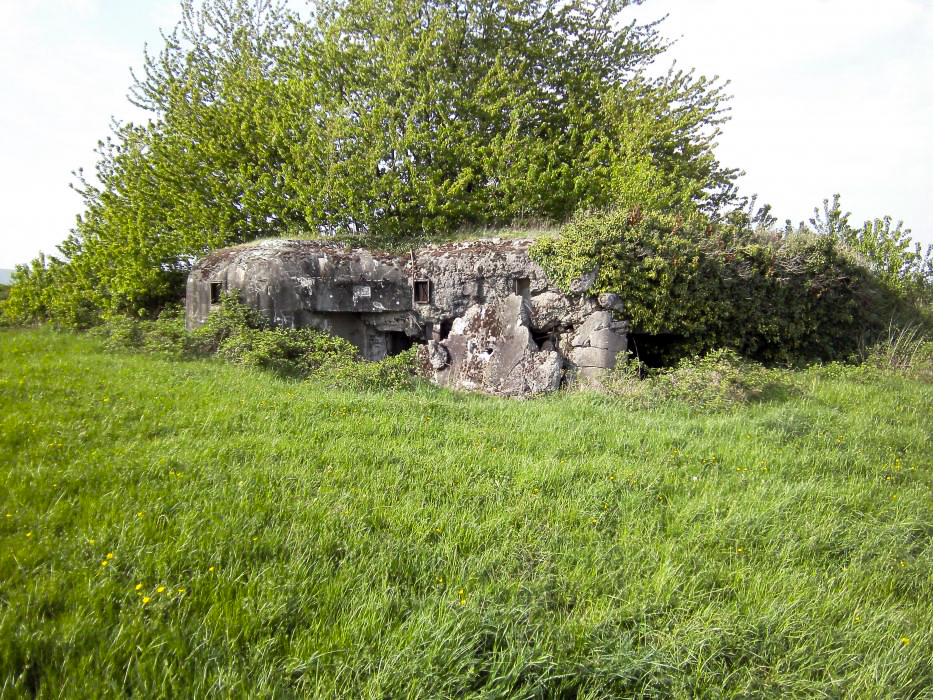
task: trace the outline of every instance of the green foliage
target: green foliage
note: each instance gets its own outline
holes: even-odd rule
[[[655,370],[645,367],[635,355],[620,359],[618,365],[601,384],[603,389],[623,399],[628,407],[642,409],[661,405],[667,402],[685,405],[709,412],[730,409],[738,405],[793,392],[794,388],[786,371],[766,368],[757,363],[746,360],[731,350],[719,349],[702,356],[681,359],[675,367]]]
[[[413,386],[415,379],[415,363],[414,350],[376,362],[360,362],[355,346],[341,338],[314,329],[291,329],[272,327],[259,312],[243,303],[234,291],[223,295],[221,307],[210,314],[205,324],[189,333],[185,330],[183,310],[179,307],[168,307],[153,321],[115,315],[91,331],[110,350],[140,350],[178,358],[214,356],[234,364],[271,371],[282,376],[316,381],[346,388],[369,389],[399,388]]]
[[[55,257],[48,257],[41,254],[28,265],[17,265],[14,271],[8,299],[0,303],[0,316],[6,325],[29,325],[50,319],[58,326],[73,327],[86,327],[100,320],[99,292],[87,284],[87,279],[80,274],[76,266],[69,265]]]
[[[750,218],[740,213],[717,223],[701,213],[669,214],[618,209],[605,213],[579,217],[563,228],[559,236],[540,240],[531,251],[551,277],[566,289],[595,269],[596,275],[589,293],[614,292],[625,301],[624,314],[637,333],[670,335],[665,363],[718,348],[729,348],[749,358],[770,363],[795,363],[849,358],[865,343],[883,333],[891,319],[924,320],[923,312],[833,236],[796,233],[785,237],[766,231],[749,229]]]
[[[620,14],[632,3],[628,0],[572,1],[558,6],[542,0],[425,3],[420,0],[337,0],[323,4],[316,25],[302,32],[294,70],[305,79],[286,83],[286,89],[298,92],[300,133],[319,135],[295,141],[287,166],[287,180],[309,184],[295,187],[310,221],[378,245],[400,244],[412,238],[444,235],[461,226],[499,225],[531,217],[562,221],[580,207],[605,206],[619,200],[636,204],[646,197],[712,207],[735,198],[730,186],[737,172],[723,169],[711,154],[717,126],[724,118],[724,95],[714,82],[675,70],[658,80],[646,77],[642,70],[666,48],[654,24],[621,23]]]
[[[257,310],[243,303],[235,290],[223,294],[220,308],[209,314],[204,324],[191,332],[192,347],[195,352],[206,355],[217,353],[226,340],[251,330],[266,330],[270,327],[264,316]]]
[[[265,330],[245,329],[226,338],[220,345],[217,352],[219,357],[238,364],[274,370],[284,375],[305,376],[322,367],[332,367],[345,364],[356,364],[356,348],[346,340],[313,329],[295,329],[274,328]]]
[[[656,24],[626,21],[637,0],[573,0],[558,5],[544,0],[391,0],[327,0],[304,22],[275,0],[182,0],[182,19],[158,54],[146,54],[144,72],[132,87],[131,100],[152,115],[146,124],[116,124],[113,135],[100,143],[94,178],[78,172],[76,188],[85,203],[72,234],[60,247],[62,258],[35,262],[3,314],[11,323],[51,319],[65,327],[85,327],[115,314],[154,318],[161,306],[179,299],[191,262],[217,247],[294,232],[337,235],[373,246],[398,246],[427,238],[447,236],[459,228],[497,226],[530,219],[562,221],[577,209],[617,204],[690,207],[711,211],[735,201],[735,171],[722,167],[713,155],[714,140],[725,117],[725,97],[718,83],[680,70],[652,79],[644,71],[666,48]]]
[[[377,362],[348,361],[339,357],[311,368],[311,376],[321,383],[335,387],[360,390],[409,388],[415,385],[417,347],[413,347],[396,355],[387,357]]]
[[[855,228],[849,224],[850,213],[841,211],[840,194],[834,194],[832,201],[824,198],[822,215],[818,208],[809,222],[816,233],[835,238],[856,252],[882,283],[901,294],[933,304],[933,244],[924,252],[919,242],[912,242],[910,229],[905,229],[901,221],[892,227],[892,217],[888,216],[865,221],[861,228]]]
[[[424,387],[416,391],[357,392],[335,389],[214,362],[180,363],[150,355],[108,353],[84,335],[6,329],[0,336],[0,602],[0,682],[10,697],[522,698],[926,698],[932,685],[933,611],[932,386],[885,373],[871,383],[852,380],[850,366],[797,372],[800,394],[743,404],[711,415],[674,401],[634,412],[613,395],[561,392],[537,401],[509,401]]]

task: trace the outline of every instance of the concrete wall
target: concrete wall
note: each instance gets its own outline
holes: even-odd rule
[[[567,374],[595,379],[615,364],[617,354],[626,348],[627,323],[614,318],[622,302],[587,295],[584,282],[577,293],[565,294],[549,281],[542,269],[528,256],[529,240],[483,240],[426,246],[400,256],[311,241],[267,241],[214,252],[195,267],[187,282],[186,322],[189,329],[204,324],[220,291],[238,290],[241,300],[259,310],[274,324],[285,327],[311,327],[343,337],[358,347],[363,358],[376,361],[414,341],[425,345],[422,356],[425,373],[440,384],[518,395],[553,390]]]

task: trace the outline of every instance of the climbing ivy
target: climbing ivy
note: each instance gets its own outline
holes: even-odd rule
[[[576,218],[555,237],[544,239],[533,247],[532,254],[563,289],[570,291],[583,279],[592,279],[588,293],[617,293],[625,303],[623,314],[637,333],[668,335],[667,362],[715,348],[729,348],[762,362],[795,364],[815,360],[845,359],[886,330],[891,320],[930,322],[929,316],[868,267],[851,249],[834,237],[803,232],[783,236],[767,230],[752,230],[747,219],[734,215],[731,220],[716,222],[702,213],[675,214],[620,209]]]

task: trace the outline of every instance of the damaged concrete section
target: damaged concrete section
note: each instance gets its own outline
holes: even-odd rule
[[[591,313],[577,331],[570,336],[569,345],[564,347],[564,351],[583,377],[594,380],[605,368],[614,366],[618,353],[625,351],[627,346],[626,339],[627,325],[623,322],[615,321],[610,311],[602,310]]]
[[[533,339],[527,302],[519,295],[511,295],[487,304],[470,306],[464,315],[454,321],[449,337],[442,340],[432,340],[419,352],[426,370],[435,382],[443,385],[509,396],[522,396],[556,390],[560,386],[563,364],[557,351],[539,349]]]
[[[628,326],[620,317],[625,305],[616,295],[591,296],[592,273],[563,294],[528,255],[531,240],[483,240],[427,246],[398,255],[311,241],[269,241],[217,251],[200,262],[188,276],[186,318],[189,329],[201,325],[218,305],[224,292],[233,290],[278,326],[315,328],[347,339],[357,347],[363,360],[378,360],[417,345],[422,374],[441,385],[508,396],[526,396],[552,391],[569,378],[595,378],[615,365],[617,355],[626,349]]]

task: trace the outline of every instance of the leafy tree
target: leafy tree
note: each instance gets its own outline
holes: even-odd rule
[[[166,46],[156,58],[146,53],[143,76],[135,80],[130,100],[154,114],[147,125],[115,125],[114,135],[98,145],[95,184],[78,171],[76,188],[86,204],[70,237],[60,247],[74,280],[54,292],[58,298],[75,288],[102,313],[150,313],[179,296],[192,261],[217,247],[281,233],[287,220],[296,220],[281,182],[279,151],[266,135],[269,110],[274,110],[275,55],[287,32],[289,17],[269,0],[254,3],[247,0],[214,0],[197,11],[191,0],[183,0],[181,23],[165,38]],[[71,325],[73,315],[57,313],[46,307],[44,311]]]
[[[152,114],[148,123],[115,125],[113,136],[99,144],[95,178],[77,177],[85,208],[60,254],[20,275],[25,288],[7,308],[30,318],[52,317],[67,325],[83,325],[114,312],[148,316],[179,294],[192,261],[217,247],[294,232],[354,237],[369,245],[399,245],[445,234],[463,225],[505,224],[526,218],[565,219],[577,210],[624,204],[714,213],[738,201],[733,184],[738,172],[722,167],[713,155],[714,141],[725,115],[723,85],[678,70],[654,79],[646,71],[666,47],[656,23],[621,22],[622,15],[641,0],[347,0],[322,0],[310,21],[302,21],[276,0],[182,0],[182,18],[158,54],[146,53],[143,73],[134,79],[130,100]]]
[[[833,237],[845,244],[862,257],[870,268],[885,284],[901,293],[917,298],[926,298],[928,302],[933,292],[933,245],[924,252],[919,242],[912,241],[910,229],[905,228],[901,220],[894,226],[892,217],[886,216],[865,221],[860,229],[849,224],[851,213],[842,211],[839,194],[834,194],[832,201],[824,198],[822,214],[818,208],[814,208],[814,217],[808,220],[817,234]]]
[[[315,134],[313,138],[293,140],[287,175],[305,206],[306,218],[332,231],[362,235],[368,242],[389,243],[444,234],[461,225],[502,224],[531,217],[562,221],[579,208],[601,208],[617,202],[706,206],[711,209],[736,200],[732,184],[737,172],[722,168],[711,154],[717,126],[724,117],[724,93],[713,82],[679,71],[652,80],[644,72],[666,47],[655,24],[619,24],[620,13],[635,2],[628,0],[572,1],[559,4],[541,0],[391,0],[331,0],[323,3],[315,24],[303,27],[293,70],[298,79],[285,84],[295,95],[300,134]]]

